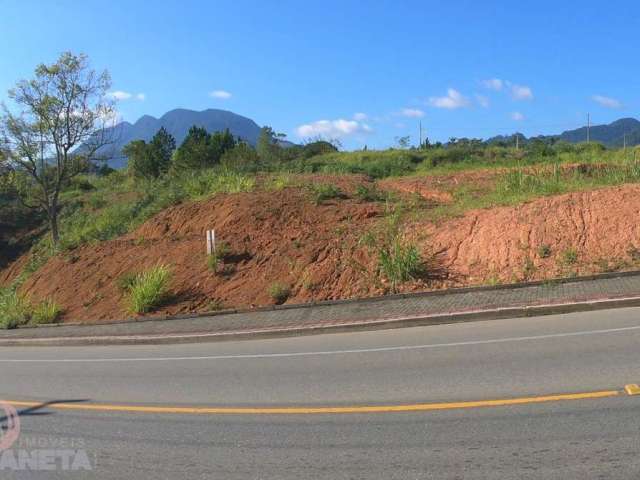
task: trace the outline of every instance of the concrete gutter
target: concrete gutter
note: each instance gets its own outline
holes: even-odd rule
[[[0,347],[21,346],[76,346],[99,345],[136,345],[190,343],[233,340],[240,340],[294,336],[413,327],[496,319],[517,318],[619,308],[640,307],[640,295],[627,297],[595,299],[586,301],[484,309],[444,313],[413,315],[384,318],[371,318],[357,321],[319,322],[302,326],[276,326],[260,328],[241,328],[218,331],[202,331],[179,333],[126,335],[117,333],[117,327],[113,332],[102,335],[76,335],[87,326],[40,327],[32,330],[48,329],[47,336],[0,337]],[[64,335],[61,330],[67,328],[81,329],[74,335]],[[163,322],[167,320],[145,320],[149,322]],[[115,328],[119,324],[109,324]],[[55,336],[56,330],[61,334]]]

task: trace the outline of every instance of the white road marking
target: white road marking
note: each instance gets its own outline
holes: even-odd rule
[[[626,332],[640,330],[640,326],[635,326],[605,329],[530,336],[512,337],[471,341],[431,344],[382,347],[373,348],[338,350],[280,353],[244,354],[199,356],[163,357],[100,358],[34,359],[0,359],[0,363],[96,363],[129,362],[174,361],[220,360],[277,358],[355,354],[416,350],[468,346],[507,343],[592,335]]]

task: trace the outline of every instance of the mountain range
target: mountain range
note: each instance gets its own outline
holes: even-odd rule
[[[122,150],[125,145],[134,140],[142,140],[149,141],[162,126],[175,138],[176,144],[180,145],[186,136],[190,127],[194,125],[205,128],[209,132],[222,131],[228,128],[233,135],[255,146],[260,133],[261,127],[251,119],[226,110],[210,109],[202,111],[196,111],[185,109],[174,109],[158,118],[148,115],[142,117],[133,124],[125,121],[107,129],[105,133],[112,143],[100,150],[100,156],[107,158],[109,167],[120,168],[126,166],[127,158],[122,154]]]
[[[109,128],[106,132],[112,143],[100,151],[101,156],[106,157],[111,168],[121,168],[126,166],[127,159],[122,153],[122,148],[133,140],[142,140],[149,141],[162,126],[175,138],[177,146],[181,144],[191,126],[196,125],[204,128],[209,132],[222,131],[228,128],[233,135],[255,146],[262,128],[254,121],[248,118],[226,110],[210,109],[199,111],[184,109],[174,109],[158,118],[148,115],[143,116],[133,124],[125,121]],[[640,121],[633,118],[623,118],[606,125],[595,125],[590,127],[590,139],[595,142],[599,142],[608,147],[623,147],[625,135],[627,146],[640,145]],[[527,138],[520,133],[510,136],[499,136],[488,139],[486,143],[503,142],[511,142],[515,135],[519,135],[521,143],[533,139],[565,141],[571,143],[585,142],[587,138],[587,127],[565,131],[560,134]],[[288,142],[282,142],[283,146],[292,145]]]
[[[615,148],[623,146],[626,138],[626,146],[640,145],[640,121],[634,118],[623,118],[606,125],[592,125],[589,130],[589,137],[591,141],[601,143],[605,146]],[[520,134],[513,134],[519,136],[521,140],[527,141],[533,139],[565,141],[571,143],[579,143],[587,140],[587,126],[576,129],[565,131],[557,135],[540,136],[527,138]],[[500,141],[509,141],[515,136],[497,136],[487,140],[488,144]]]

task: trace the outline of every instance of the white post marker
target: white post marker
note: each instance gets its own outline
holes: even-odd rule
[[[215,230],[207,230],[206,234],[207,246],[207,255],[211,255],[214,253],[215,249]]]

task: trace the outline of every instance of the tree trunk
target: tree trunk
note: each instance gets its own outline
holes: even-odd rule
[[[52,206],[49,210],[48,213],[50,228],[51,238],[53,247],[57,249],[59,242],[58,215],[58,210],[56,206]]]

